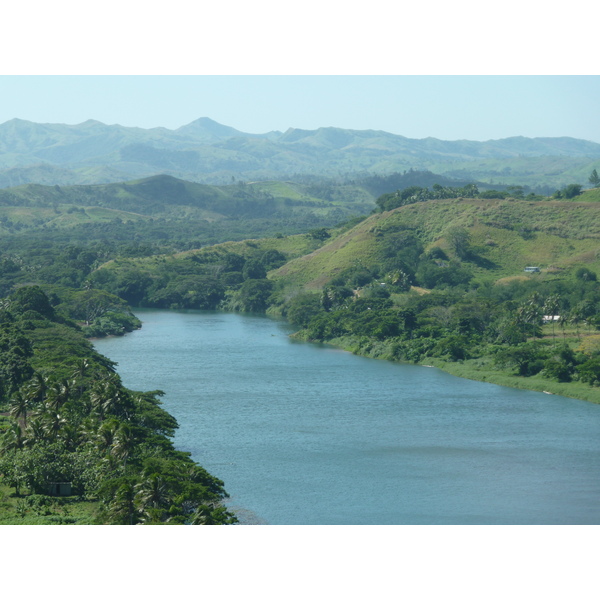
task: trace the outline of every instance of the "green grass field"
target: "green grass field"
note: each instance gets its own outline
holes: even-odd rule
[[[0,525],[66,525],[70,524],[79,525],[88,525],[95,524],[95,514],[99,503],[84,500],[76,497],[65,497],[61,498],[45,497],[23,493],[17,497],[14,489],[4,485],[0,482]]]

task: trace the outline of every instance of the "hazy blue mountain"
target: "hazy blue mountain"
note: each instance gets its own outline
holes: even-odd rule
[[[203,183],[227,183],[233,179],[256,180],[289,178],[294,175],[340,176],[400,172],[413,168],[503,183],[501,175],[509,173],[526,185],[562,185],[575,173],[591,172],[600,159],[600,144],[572,138],[534,138],[516,137],[482,142],[465,140],[449,141],[432,138],[414,139],[377,130],[354,130],[331,127],[308,130],[291,128],[284,132],[274,131],[263,134],[248,134],[205,117],[173,130],[161,127],[148,129],[104,124],[94,119],[75,125],[37,123],[16,119],[0,124],[0,186],[6,187],[30,182],[61,185],[111,182],[162,174]],[[531,168],[531,160],[541,158],[543,165],[535,173]]]

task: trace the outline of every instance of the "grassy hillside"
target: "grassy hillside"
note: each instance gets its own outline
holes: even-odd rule
[[[470,234],[472,255],[466,262],[479,282],[504,280],[511,277],[557,277],[578,265],[586,265],[593,269],[600,269],[600,203],[595,203],[595,190],[577,198],[583,201],[552,201],[534,202],[507,200],[433,200],[402,207],[389,212],[372,215],[350,231],[344,232],[311,254],[293,260],[271,274],[272,278],[290,286],[299,286],[308,289],[319,289],[342,271],[359,265],[374,268],[380,259],[379,248],[384,232],[399,231],[405,228],[413,230],[427,251],[439,246],[450,258],[453,253],[448,243],[447,233],[457,227],[464,227]],[[539,266],[542,274],[526,275],[522,270],[527,266]]]
[[[296,234],[320,227],[330,227],[357,214],[367,214],[373,210],[375,199],[372,193],[358,185],[324,182],[297,183],[273,181],[247,183],[237,182],[224,186],[203,185],[166,176],[158,176],[127,182],[98,185],[50,186],[31,184],[0,190],[0,251],[22,255],[26,248],[48,245],[107,243],[154,245],[156,253],[204,246],[231,240]]]

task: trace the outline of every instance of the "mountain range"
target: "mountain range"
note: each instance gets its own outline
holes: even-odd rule
[[[593,168],[600,168],[600,144],[568,137],[546,138],[513,137],[482,142],[465,140],[447,141],[433,138],[413,139],[382,131],[323,127],[315,130],[291,129],[260,134],[245,133],[205,117],[173,130],[160,127],[148,129],[104,124],[93,119],[77,125],[43,124],[17,119],[0,124],[0,188],[30,183],[64,185],[117,182],[160,174],[165,174],[195,182],[221,184],[239,180],[291,179],[306,176],[333,178],[395,173],[413,169],[426,169],[439,174],[500,184],[520,184],[532,187],[554,189],[569,182],[585,183]]]

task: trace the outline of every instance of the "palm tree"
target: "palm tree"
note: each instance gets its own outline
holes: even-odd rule
[[[91,403],[93,408],[102,420],[108,414],[125,417],[128,416],[127,406],[131,401],[129,394],[116,379],[106,379],[97,383],[92,390],[90,397]]]
[[[117,458],[123,460],[123,467],[126,467],[127,460],[135,446],[135,436],[130,426],[126,423],[121,423],[114,436],[114,437],[111,449],[111,453]]]
[[[560,297],[555,294],[550,296],[544,301],[543,307],[544,313],[551,317],[552,323],[553,347],[555,342],[555,320],[554,318],[557,314],[559,310],[560,304]]]
[[[46,403],[50,408],[56,411],[60,409],[69,399],[70,393],[70,386],[68,380],[62,379],[64,380],[53,382],[49,388]]]
[[[159,474],[154,473],[135,485],[136,495],[136,501],[147,518],[151,522],[157,522],[161,520],[164,510],[170,501],[170,496],[167,484]]]
[[[13,418],[18,419],[22,418],[24,428],[28,427],[27,426],[27,417],[28,411],[30,406],[28,397],[20,392],[17,392],[10,401],[9,406],[9,413]]]
[[[71,375],[73,379],[72,383],[75,384],[79,383],[77,389],[78,397],[80,398],[85,390],[84,379],[92,363],[86,358],[85,358],[78,361],[74,370]]]
[[[79,439],[79,432],[77,428],[72,424],[68,422],[65,422],[58,433],[56,437],[64,441],[66,449],[71,452],[75,451],[78,445]]]
[[[588,300],[583,300],[577,305],[577,309],[582,318],[587,326],[589,332],[590,326],[589,318],[595,314],[595,305]]]
[[[128,483],[123,483],[117,490],[113,499],[108,506],[108,513],[111,521],[116,523],[133,525],[138,519],[139,510],[136,504],[136,495],[134,487]]]
[[[525,335],[535,335],[539,329],[540,318],[539,311],[539,307],[536,299],[532,297],[531,301],[518,307],[517,312],[517,322],[522,326],[522,330]]]
[[[100,451],[105,452],[109,451],[113,444],[119,427],[119,422],[115,419],[109,419],[111,420],[104,421],[97,431],[95,441],[96,446]]]
[[[212,525],[217,524],[211,513],[215,510],[216,506],[212,505],[199,505],[192,516],[191,525]]]
[[[581,338],[580,330],[579,326],[583,318],[582,310],[580,305],[571,308],[569,315],[569,319],[570,323],[574,324],[576,328],[576,334],[579,339]]]
[[[33,376],[29,383],[25,387],[25,392],[31,404],[34,405],[41,404],[45,401],[48,387],[48,380],[45,378],[38,372],[34,372]]]
[[[37,415],[30,419],[26,432],[26,438],[24,442],[26,446],[31,446],[35,445],[39,441],[44,440],[46,436],[46,431],[45,433],[44,426],[43,417]]]
[[[67,420],[62,415],[56,411],[49,410],[45,415],[43,425],[43,430],[47,438],[52,441],[57,439],[62,428],[67,424]]]
[[[92,417],[87,417],[79,423],[77,432],[79,440],[82,442],[89,442],[94,441],[98,433],[99,425],[98,421]]]
[[[11,423],[0,439],[0,446],[4,452],[13,449],[23,449],[25,441],[21,427],[17,421],[13,423]]]

